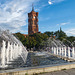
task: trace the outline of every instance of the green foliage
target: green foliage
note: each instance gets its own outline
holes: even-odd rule
[[[75,41],[75,37],[73,36],[68,37],[65,32],[62,31],[60,27],[60,30],[56,31],[56,32],[49,32],[48,30],[47,32],[44,33],[35,33],[36,34],[30,35],[26,37],[22,34],[21,33],[17,33],[13,35],[17,36],[18,38],[23,43],[24,46],[26,46],[27,48],[30,48],[30,49],[34,47],[38,49],[40,47],[42,48],[44,46],[45,43],[44,42],[46,42],[46,41],[50,36],[53,39],[55,35],[55,39],[58,39],[60,40],[63,41],[64,44],[67,44],[70,45],[70,43],[73,43]],[[69,43],[70,42],[70,43]]]
[[[35,42],[34,41],[35,45],[33,47],[35,46],[37,48],[40,46],[40,44],[42,41],[46,41],[48,37],[46,34],[43,34],[41,33],[39,34],[39,33],[35,33],[35,34],[31,35],[28,37],[35,38],[33,40],[35,40]],[[32,42],[32,41],[31,42]],[[36,42],[36,43],[35,42]]]
[[[75,42],[75,37],[74,36],[70,36],[68,37],[64,31],[62,31],[61,27],[60,30],[59,30],[55,32],[51,32],[47,31],[44,33],[50,37],[56,36],[55,37],[55,39],[60,39],[58,40],[63,41],[64,44],[70,46],[75,46],[74,40]],[[43,46],[43,41],[42,44]]]
[[[71,37],[67,37],[67,41],[68,39],[71,43],[75,41],[75,37],[73,36],[69,36]]]
[[[30,48],[30,49],[34,47],[37,48],[39,47],[41,42],[44,41],[46,41],[48,37],[46,34],[38,33],[36,33],[32,35],[30,35],[25,38],[26,37],[22,35],[24,34],[18,33],[17,34],[16,32],[15,37],[16,35],[23,44],[25,46],[28,48]]]
[[[66,33],[61,30],[59,31],[60,30],[57,31],[53,34],[57,37],[56,38],[62,41],[63,39],[67,37]]]
[[[51,32],[47,31],[44,33],[50,37],[53,37],[54,33],[55,32]]]
[[[26,37],[22,35],[24,34],[22,34],[18,32],[19,33],[15,33],[14,36],[16,36],[24,45],[25,38]]]
[[[62,41],[63,39],[67,37],[66,33],[61,30],[61,27],[59,32],[59,30],[55,32],[51,32],[47,31],[44,33],[50,37],[54,38],[54,36],[58,39]]]

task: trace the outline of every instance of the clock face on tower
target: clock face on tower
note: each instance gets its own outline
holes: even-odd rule
[[[35,15],[34,18],[35,20]]]

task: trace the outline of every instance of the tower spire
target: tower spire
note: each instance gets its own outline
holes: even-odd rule
[[[34,4],[32,4],[32,11],[34,11]]]
[[[60,33],[62,30],[60,26],[60,28]]]

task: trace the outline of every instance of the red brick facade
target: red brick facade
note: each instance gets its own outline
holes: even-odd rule
[[[38,32],[38,12],[36,12],[33,10],[29,13],[28,14],[28,35],[30,35]]]

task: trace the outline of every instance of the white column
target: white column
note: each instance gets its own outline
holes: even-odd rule
[[[6,43],[3,39],[2,43],[1,54],[1,63],[3,69],[5,66],[5,51],[6,47]]]
[[[65,53],[65,58],[66,56],[66,47],[64,47]]]
[[[72,56],[74,59],[74,53],[75,55],[74,51],[74,47],[72,47]]]
[[[68,58],[70,58],[70,47],[68,47]]]

